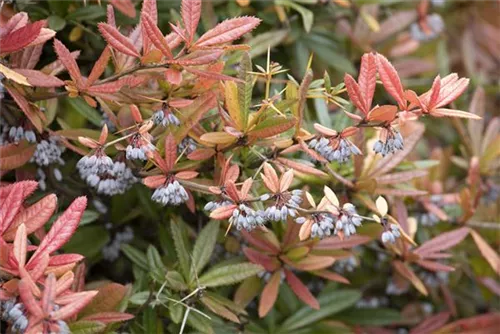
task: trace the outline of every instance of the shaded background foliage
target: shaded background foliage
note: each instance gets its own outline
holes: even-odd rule
[[[423,14],[422,2],[392,1],[325,1],[321,0],[231,1],[204,1],[199,33],[206,31],[225,18],[250,14],[263,20],[261,25],[241,41],[252,46],[250,53],[254,64],[266,66],[267,50],[271,46],[270,59],[280,64],[299,80],[303,77],[311,54],[315,79],[321,78],[327,70],[333,84],[342,82],[344,73],[357,74],[360,56],[369,51],[376,51],[388,56],[400,74],[406,87],[421,93],[429,88],[437,72],[444,76],[452,71],[471,78],[471,88],[455,102],[457,109],[468,110],[476,87],[484,89],[485,125],[497,116],[499,107],[500,51],[498,16],[500,12],[498,1],[431,1]],[[282,284],[275,309],[263,319],[258,319],[256,301],[250,303],[248,320],[243,316],[247,332],[276,332],[279,326],[283,332],[307,333],[364,331],[373,333],[400,332],[413,328],[432,314],[448,310],[456,320],[486,313],[494,316],[476,324],[498,324],[499,292],[498,277],[470,239],[453,249],[453,263],[458,269],[444,278],[428,272],[429,296],[424,297],[415,289],[403,288],[403,295],[386,294],[393,269],[387,260],[389,256],[376,241],[349,251],[340,249],[335,254],[339,260],[332,267],[351,281],[349,289],[307,273],[299,275],[321,304],[321,311],[313,311],[300,303],[287,285]],[[177,331],[179,327],[167,321],[177,310],[139,306],[147,300],[147,289],[159,282],[151,283],[146,271],[151,271],[157,253],[167,268],[175,267],[179,256],[170,217],[182,217],[185,223],[179,237],[190,245],[209,219],[203,212],[204,201],[197,201],[195,215],[184,206],[164,208],[150,201],[150,192],[139,184],[123,195],[99,198],[87,188],[74,169],[79,157],[67,151],[64,155],[67,164],[60,169],[66,177],[63,183],[49,177],[47,188],[57,193],[61,202],[68,203],[78,195],[85,194],[94,202],[86,212],[79,229],[64,250],[85,255],[89,269],[88,281],[108,279],[122,283],[134,283],[135,300],[130,308],[133,312],[141,311],[129,328],[137,332]],[[88,4],[67,1],[21,1],[15,1],[15,8],[28,12],[31,21],[47,19],[50,27],[70,50],[82,50],[78,63],[83,74],[88,74],[106,44],[97,29],[97,23],[106,20],[106,7],[90,0]],[[479,133],[467,133],[467,123],[455,119],[447,122],[424,119],[426,132],[409,159],[430,170],[429,183],[415,184],[416,189],[424,190],[430,184],[440,188],[442,193],[457,191],[467,177],[470,158],[467,141]],[[499,205],[498,156],[481,176],[490,185],[476,210],[475,221],[482,234],[496,250],[499,245],[498,231]],[[57,115],[71,128],[99,127],[103,114],[63,97],[57,109]],[[333,104],[327,106],[322,100],[310,99],[307,103],[305,118],[310,131],[314,122],[339,130],[347,127],[345,115]],[[214,267],[223,259],[244,258],[241,248],[248,243],[237,233],[230,233],[226,238],[219,234],[209,266]],[[440,14],[445,26],[429,41],[416,41],[410,27],[421,17],[433,13]],[[179,22],[180,1],[158,1],[159,27],[163,32],[170,31],[169,22]],[[418,229],[415,238],[420,244],[462,222],[453,219]],[[406,198],[404,204],[422,227],[426,212],[415,198]],[[124,236],[120,255],[112,261],[105,260],[102,253],[117,238],[117,234]],[[224,74],[236,75],[241,53],[227,55]],[[129,27],[138,23],[138,15],[132,18],[116,10],[116,26]],[[44,47],[40,68],[56,59],[51,42]],[[277,92],[284,88],[287,74],[276,75],[271,90]],[[237,327],[227,326],[220,320],[214,320],[214,332],[235,332]],[[458,205],[450,205],[444,209],[450,217],[460,217],[464,210]],[[254,97],[262,98],[266,83],[260,81],[254,89]],[[218,291],[222,296],[231,297],[234,289],[222,286]],[[313,183],[308,186],[313,194],[321,194],[322,186]],[[390,100],[377,88],[377,99],[381,105]],[[360,234],[374,235],[367,226]],[[341,167],[342,174],[350,174],[348,167]],[[133,2],[138,14],[141,3]],[[105,77],[113,72],[108,67]],[[127,236],[132,230],[133,238]]]

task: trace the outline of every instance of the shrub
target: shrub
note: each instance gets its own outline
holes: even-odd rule
[[[499,324],[498,312],[481,315],[460,303],[464,286],[483,287],[486,299],[500,292],[493,275],[499,273],[500,259],[483,231],[498,230],[498,224],[479,221],[499,214],[490,202],[499,200],[494,177],[498,167],[499,119],[493,117],[486,127],[485,90],[477,86],[468,111],[459,108],[471,82],[455,73],[434,76],[426,89],[411,87],[387,57],[375,51],[380,43],[410,24],[410,39],[390,51],[393,58],[437,38],[445,26],[441,15],[429,14],[428,1],[421,1],[414,10],[402,10],[379,24],[376,5],[358,8],[353,3],[340,1],[309,8],[294,1],[276,1],[273,11],[283,23],[292,12],[298,12],[305,32],[295,26],[250,37],[263,21],[254,16],[231,17],[207,29],[214,16],[213,5],[199,0],[183,0],[167,35],[160,29],[163,4],[145,0],[138,14],[132,1],[110,1],[105,12],[98,4],[85,7],[55,3],[49,9],[58,13],[32,23],[28,17],[32,7],[12,15],[0,29],[2,120],[0,173],[10,182],[0,187],[0,255],[2,318],[10,332],[184,332],[188,329],[201,332],[375,332],[385,326],[414,333],[447,332],[480,325],[487,331]],[[338,62],[321,62],[329,53],[323,30],[321,6],[356,14],[372,32],[361,35],[359,20],[354,27],[342,17],[338,23],[351,42],[370,52],[360,53],[359,72],[345,55],[331,54]],[[271,61],[271,47],[287,48],[287,33],[306,34],[293,41],[298,49],[302,38],[316,38],[319,62],[312,57],[294,72],[305,71],[301,81],[296,80],[283,65]],[[423,141],[426,126],[447,126],[451,122],[465,139],[456,157],[438,147],[439,139]],[[66,200],[84,194],[91,198],[94,210],[86,210],[87,197],[77,197],[63,213],[51,218],[57,207],[56,195],[41,195],[50,188]],[[84,50],[90,62],[67,46],[84,38],[85,30],[88,45],[102,45],[100,55]],[[237,1],[237,7],[251,13],[267,5]],[[456,270],[468,276],[465,283],[448,281],[448,273]],[[320,78],[315,73],[330,66],[345,73],[342,81],[325,70]],[[467,171],[449,176],[449,160]],[[479,252],[468,243],[450,251],[470,235]],[[266,62],[255,66],[252,61],[267,51]],[[54,35],[71,23],[69,35]],[[53,52],[55,59],[45,60],[42,55]],[[103,282],[106,278],[132,285]],[[264,25],[272,24],[263,10]],[[431,159],[420,160],[432,148]],[[243,38],[249,44],[232,44]],[[85,286],[85,276],[95,281]],[[106,15],[106,22],[92,22]]]

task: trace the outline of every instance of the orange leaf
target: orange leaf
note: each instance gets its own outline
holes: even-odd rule
[[[175,176],[176,178],[184,180],[187,180],[195,178],[199,173],[195,171],[182,171],[175,174]]]
[[[473,230],[470,230],[471,234],[482,255],[488,262],[495,272],[500,276],[500,257],[489,245],[481,236],[480,234]]]
[[[163,175],[154,175],[156,176],[151,176],[145,177],[142,181],[142,183],[148,187],[148,188],[155,189],[160,187],[165,184],[166,180],[166,177]]]
[[[169,135],[165,137],[165,164],[167,171],[168,171],[172,170],[177,158],[177,144],[176,144],[174,136],[170,133]]]
[[[158,0],[144,0],[141,12],[141,21],[142,21],[142,14],[146,14],[151,18],[154,25],[157,25],[158,20],[157,1]],[[143,54],[147,54],[149,51],[151,46],[151,42],[149,38],[148,33],[143,29],[141,29],[142,36]],[[142,26],[142,22],[140,24],[140,26]]]
[[[388,122],[392,122],[395,118],[397,113],[397,108],[396,106],[388,105],[382,105],[384,106],[377,107],[370,111],[368,114],[367,120],[372,121]]]
[[[0,171],[6,171],[18,168],[22,166],[28,162],[33,155],[36,149],[36,145],[32,145],[28,144],[28,142],[23,140],[18,144],[13,143],[0,146]]]
[[[264,317],[271,309],[275,303],[278,295],[280,282],[281,282],[281,270],[273,274],[268,282],[265,286],[261,294],[258,311],[259,317]]]

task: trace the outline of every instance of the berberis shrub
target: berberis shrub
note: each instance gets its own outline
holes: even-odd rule
[[[418,57],[411,62],[403,57],[440,38],[446,23],[427,1],[394,8],[388,5],[361,5],[348,1],[217,2],[182,0],[179,13],[173,3],[144,0],[138,13],[135,2],[110,0],[110,4],[49,1],[37,7],[24,3],[3,3],[0,30],[1,121],[0,146],[0,311],[2,332],[13,333],[238,333],[444,333],[455,332],[494,333],[500,326],[498,307],[500,259],[496,251],[499,225],[488,220],[498,220],[499,120],[486,113],[486,95],[496,77],[476,77],[472,88],[469,79],[424,65]],[[465,66],[485,70],[489,55],[479,51]],[[474,29],[467,30],[467,48],[478,42]],[[329,22],[334,16],[338,26],[336,39],[332,41]],[[446,44],[437,45],[441,60],[448,60]],[[417,82],[406,79],[426,73],[434,76]],[[395,35],[399,44],[386,46]],[[483,32],[496,30],[484,23]],[[274,56],[283,60],[281,64],[271,61]]]

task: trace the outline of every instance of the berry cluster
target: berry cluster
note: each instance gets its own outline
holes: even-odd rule
[[[25,314],[25,307],[23,303],[18,303],[14,300],[11,299],[4,302],[0,302],[2,312],[1,316],[3,321],[8,322],[6,323],[12,324],[12,332],[14,333],[18,332],[19,333],[23,333],[28,326],[28,319]]]
[[[102,249],[102,254],[104,259],[111,262],[116,260],[119,256],[121,247],[122,244],[126,244],[133,240],[134,236],[133,231],[131,227],[127,226],[123,231],[117,232],[113,240],[107,245]]]
[[[258,226],[263,226],[265,222],[265,214],[263,211],[259,210],[256,211],[248,205],[241,203],[238,207],[234,209],[232,215],[229,219],[230,224],[235,225],[238,231],[244,229],[248,231],[252,230]]]
[[[423,42],[427,42],[432,40],[438,37],[440,33],[444,30],[445,25],[443,20],[441,16],[436,13],[432,13],[434,14],[427,15],[424,21],[425,25],[424,27],[418,22],[413,23],[410,27],[410,33],[413,39],[417,41]]]
[[[164,185],[156,189],[151,197],[153,201],[157,202],[163,205],[171,204],[177,206],[187,201],[189,198],[188,194],[184,187],[177,181],[177,180],[173,179],[169,181]]]
[[[58,138],[54,136],[51,136],[47,139],[42,139],[37,145],[34,153],[30,161],[35,163],[39,166],[47,166],[51,164],[58,163],[61,165],[64,165],[64,160],[60,157],[64,151],[64,147],[59,144]]]
[[[344,163],[348,161],[353,153],[355,155],[360,155],[362,151],[352,143],[346,139],[342,138],[338,139],[330,139],[323,137],[318,138],[320,139],[314,139],[309,142],[309,147],[315,150],[317,153],[330,162],[335,161],[340,163]]]
[[[265,218],[270,221],[286,221],[288,217],[294,218],[297,214],[297,210],[294,208],[300,207],[302,200],[303,191],[298,189],[291,192],[287,192],[275,195],[271,197],[272,200],[275,200],[275,204],[267,208],[264,212]],[[269,199],[269,195],[265,194],[260,197],[261,201]]]
[[[388,131],[384,142],[381,138],[375,143],[373,149],[375,153],[379,153],[385,157],[386,155],[395,153],[398,150],[402,150],[404,147],[404,143],[403,138],[399,131],[392,129]]]
[[[166,112],[163,110],[158,110],[153,114],[152,118],[153,122],[157,125],[161,124],[165,126],[171,125],[178,126],[180,125],[180,121],[174,114],[170,112]]]
[[[108,156],[101,151],[97,151],[95,154],[83,157],[78,161],[77,165],[81,178],[86,181],[89,186],[96,188],[98,193],[112,196],[118,194],[122,194],[133,184],[138,182],[138,178],[134,176],[131,169],[122,161],[114,161]]]

